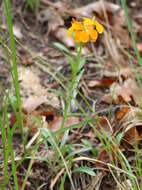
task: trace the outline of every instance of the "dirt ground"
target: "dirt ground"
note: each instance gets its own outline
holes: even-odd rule
[[[99,37],[96,43],[90,43],[85,45],[83,49],[83,54],[86,55],[93,52],[93,56],[87,58],[84,73],[78,88],[87,100],[92,106],[93,112],[91,112],[82,99],[77,93],[76,97],[86,112],[92,117],[96,115],[103,118],[102,125],[106,127],[106,121],[108,118],[113,128],[115,125],[114,134],[117,132],[119,126],[123,127],[126,123],[119,118],[118,112],[120,109],[129,105],[133,107],[137,110],[141,105],[136,95],[142,96],[142,94],[137,85],[133,69],[131,69],[131,59],[137,73],[141,75],[140,69],[129,33],[126,20],[121,5],[120,0],[113,0],[105,1],[82,0],[56,0],[52,1],[41,0],[37,11],[32,11],[26,0],[11,0],[11,10],[13,21],[13,30],[16,41],[18,71],[21,97],[23,107],[30,110],[35,111],[38,106],[39,112],[55,110],[57,113],[50,114],[51,118],[47,117],[51,123],[50,125],[56,130],[57,127],[55,123],[60,122],[61,117],[64,107],[64,103],[60,97],[55,94],[57,93],[47,91],[47,89],[57,89],[65,94],[58,81],[54,80],[50,75],[36,64],[38,56],[54,67],[70,80],[71,69],[67,60],[63,54],[53,43],[58,42],[62,43],[73,53],[75,47],[72,39],[68,39],[65,34],[66,30],[70,25],[72,17],[80,19],[84,13],[90,17],[95,16],[104,26],[105,30],[103,35]],[[51,189],[50,186],[55,179],[57,171],[52,172],[51,168],[48,167],[46,161],[37,161],[34,162],[25,190],[35,190],[40,189],[44,190]],[[73,179],[76,189],[81,190],[85,189],[90,190],[97,189],[93,182],[99,180],[98,190],[115,190],[119,189],[110,172],[106,168],[104,172],[98,172],[98,178],[87,175],[83,173],[73,175]],[[136,36],[137,43],[140,53],[142,53],[142,4],[140,0],[127,0],[127,4],[134,28],[134,32]],[[14,89],[10,72],[10,68],[2,45],[0,43],[0,84],[14,97]],[[69,141],[73,143],[82,143],[80,139],[84,138],[90,141],[94,147],[101,145],[96,136],[89,127],[83,128],[76,131],[72,129]],[[0,12],[0,38],[4,40],[5,44],[10,48],[8,30],[4,7],[3,3],[1,3]],[[14,136],[13,143],[16,158],[23,156],[23,147],[19,130],[17,130]],[[17,169],[19,179],[18,180],[19,185],[23,183],[24,178],[29,161],[27,158]],[[3,171],[1,162],[3,159],[1,137],[0,140],[0,181],[2,181]],[[44,145],[40,145],[37,156],[42,156],[47,157],[47,153]],[[85,165],[94,168],[94,163],[82,161],[76,165]],[[110,105],[113,88],[116,83],[118,84],[114,98]],[[68,178],[67,178],[64,189],[68,190],[72,189]],[[58,190],[61,178],[59,177],[52,189]],[[3,102],[4,93],[3,88],[0,88],[0,102]],[[72,112],[79,112],[78,106],[71,104]],[[127,156],[133,161],[133,153],[124,150]],[[6,189],[12,189],[13,180],[12,177]],[[12,120],[14,116],[9,106],[9,118]],[[91,156],[90,151],[79,156]],[[34,135],[37,128],[31,132],[29,139]],[[142,130],[137,127],[138,133]],[[46,69],[51,70],[46,64]],[[78,122],[83,118],[77,118]],[[43,63],[38,60],[39,65]],[[133,85],[135,88],[128,88]],[[29,125],[28,121],[25,128]],[[51,160],[53,155],[51,151]],[[11,167],[9,163],[9,172]],[[34,102],[38,102],[36,106]],[[2,105],[0,109],[2,113]],[[62,81],[67,85],[65,81]],[[142,126],[140,122],[139,126]]]

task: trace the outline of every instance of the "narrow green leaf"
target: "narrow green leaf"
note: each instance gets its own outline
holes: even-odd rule
[[[83,172],[88,174],[92,176],[96,176],[95,172],[90,168],[86,166],[82,166],[84,167],[80,167],[72,171],[73,173],[78,172]]]
[[[66,158],[66,159],[72,156],[73,155],[85,152],[90,150],[93,149],[89,147],[86,147],[82,148],[78,150],[71,152]]]
[[[86,55],[82,57],[81,57],[79,65],[78,71],[82,69],[86,62],[86,58],[89,57],[93,56],[93,54],[90,54]]]
[[[76,89],[79,83],[81,78],[84,71],[84,70],[85,69],[81,70],[79,74],[77,75],[76,80],[74,85],[73,90]]]
[[[70,51],[62,44],[58,42],[55,42],[54,45],[60,49],[62,51],[68,53],[66,54],[70,54]]]
[[[89,147],[93,147],[92,146],[91,142],[85,139],[80,140],[86,145]]]
[[[64,99],[65,101],[66,98],[64,94],[62,92],[55,89],[53,89],[49,88],[48,91],[53,92]]]

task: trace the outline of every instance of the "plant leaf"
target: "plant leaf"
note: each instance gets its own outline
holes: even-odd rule
[[[68,53],[66,54],[71,54],[69,50],[62,44],[57,42],[55,42],[54,45],[62,51]]]
[[[88,174],[92,176],[96,176],[95,172],[90,168],[86,166],[82,166],[84,167],[80,167],[72,171],[75,172],[83,172]]]

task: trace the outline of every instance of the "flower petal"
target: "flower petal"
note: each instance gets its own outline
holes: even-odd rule
[[[84,17],[83,20],[84,20],[83,24],[86,26],[91,26],[95,25],[95,21],[93,17],[93,19],[91,19]]]
[[[96,29],[100,35],[103,31],[104,29],[104,28],[100,23],[96,22]]]
[[[75,42],[80,42],[80,31],[75,31],[74,34],[73,38]]]
[[[80,31],[80,42],[81,42],[85,43],[89,41],[89,33],[85,31]]]
[[[96,30],[90,27],[88,29],[90,37],[90,40],[94,42],[97,40],[98,36],[98,34]]]
[[[83,30],[84,28],[83,24],[80,22],[76,21],[72,23],[72,26],[74,30]]]
[[[72,26],[67,30],[67,37],[70,37],[72,33],[74,30]]]

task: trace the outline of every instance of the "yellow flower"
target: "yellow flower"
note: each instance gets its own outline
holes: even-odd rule
[[[95,17],[92,18],[94,19],[90,19],[85,17],[82,19],[85,21],[81,22],[75,21],[73,18],[72,26],[68,29],[67,34],[67,35],[69,38],[74,31],[73,37],[75,42],[81,42],[85,43],[89,41],[95,42],[96,41],[98,37],[98,32],[100,35],[103,31],[103,26],[99,23],[95,21]]]

